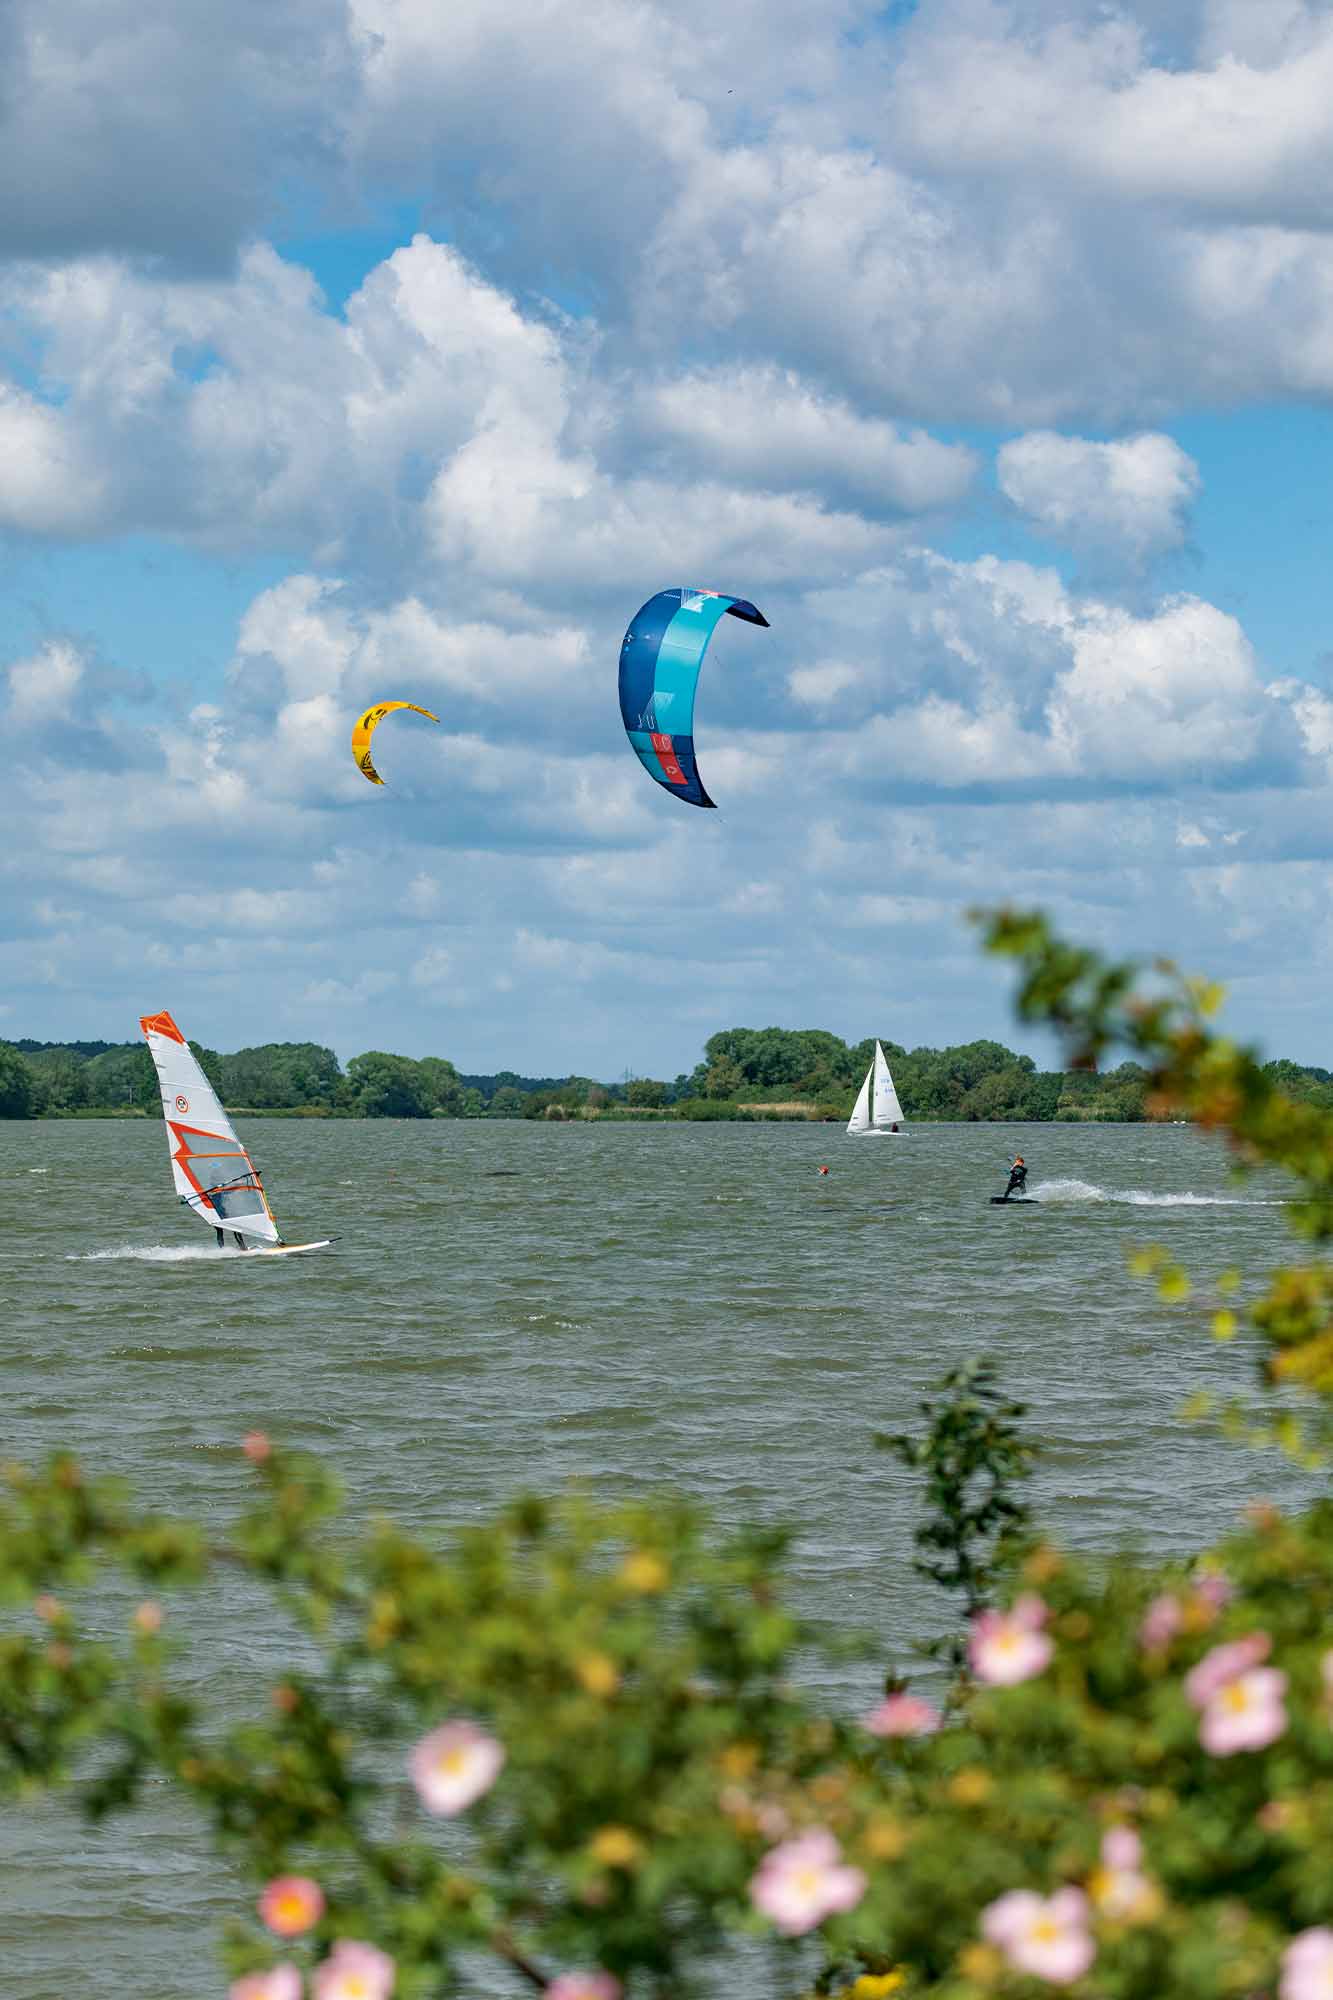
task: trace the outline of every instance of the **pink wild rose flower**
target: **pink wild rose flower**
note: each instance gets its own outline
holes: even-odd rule
[[[570,1972],[560,1975],[543,1989],[547,2000],[619,2000],[621,1989],[620,1982],[612,1975],[602,1970]]]
[[[1333,1929],[1322,1926],[1301,1932],[1287,1947],[1283,1954],[1278,2000],[1329,2000],[1333,1993]]]
[[[976,1679],[987,1685],[1016,1685],[1033,1677],[1047,1666],[1053,1654],[1053,1643],[1041,1629],[1049,1614],[1042,1600],[1029,1592],[1020,1596],[1008,1612],[984,1610],[972,1618],[968,1646],[970,1664]]]
[[[1177,1597],[1169,1593],[1163,1593],[1153,1599],[1139,1627],[1139,1643],[1146,1652],[1163,1652],[1181,1629],[1183,1622],[1183,1613]]]
[[[411,1779],[425,1808],[435,1815],[452,1816],[460,1813],[491,1788],[504,1762],[506,1753],[500,1743],[469,1721],[456,1721],[441,1726],[419,1741],[410,1756]]]
[[[1103,1837],[1101,1845],[1101,1860],[1106,1867],[1120,1871],[1137,1870],[1142,1860],[1142,1845],[1140,1837],[1134,1829],[1122,1825],[1111,1828]]]
[[[1194,1580],[1194,1589],[1198,1598],[1215,1613],[1224,1609],[1234,1596],[1234,1586],[1224,1572],[1213,1568],[1197,1571]]]
[[[396,1969],[394,1961],[375,1947],[362,1941],[343,1939],[336,1944],[332,1953],[315,1971],[312,1982],[313,2000],[388,2000],[393,1991]]]
[[[876,1708],[863,1718],[863,1727],[872,1734],[883,1737],[919,1736],[932,1733],[940,1727],[941,1719],[938,1711],[929,1703],[903,1690],[886,1697]]]
[[[1101,1842],[1101,1865],[1094,1872],[1089,1884],[1090,1894],[1100,1914],[1116,1922],[1147,1921],[1157,1914],[1161,1905],[1160,1893],[1150,1879],[1141,1871],[1142,1844],[1137,1831],[1123,1825],[1108,1829]]]
[[[228,1989],[229,2000],[301,2000],[302,1990],[301,1974],[296,1967],[287,1962],[265,1971],[252,1974],[233,1982]]]
[[[1205,1708],[1222,1686],[1259,1665],[1271,1652],[1271,1639],[1266,1632],[1257,1632],[1212,1648],[1186,1677],[1184,1685],[1187,1697],[1195,1707]]]
[[[1054,1984],[1069,1984],[1081,1977],[1093,1962],[1096,1948],[1087,1928],[1088,1906],[1082,1891],[1065,1887],[1046,1899],[1030,1891],[1016,1890],[1000,1897],[982,1912],[983,1936],[996,1945],[1013,1968]]]
[[[1247,1750],[1260,1750],[1278,1739],[1285,1732],[1288,1718],[1282,1701],[1287,1689],[1287,1674],[1274,1669],[1255,1668],[1225,1683],[1205,1706],[1200,1725],[1200,1740],[1205,1750],[1215,1756],[1224,1756]]]
[[[320,1885],[311,1879],[298,1876],[279,1876],[268,1883],[258,1900],[259,1916],[268,1929],[276,1935],[284,1938],[295,1937],[312,1928],[324,1914],[325,1900]]]
[[[842,1863],[838,1841],[827,1830],[814,1829],[788,1839],[765,1855],[749,1886],[753,1902],[785,1936],[801,1936],[822,1922],[828,1915],[852,1909],[863,1898],[867,1880],[860,1870]]]

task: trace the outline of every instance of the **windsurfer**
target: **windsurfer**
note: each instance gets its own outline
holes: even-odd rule
[[[1021,1154],[1015,1158],[1011,1168],[1009,1180],[1003,1199],[1007,1200],[1015,1193],[1022,1195],[1026,1189],[1027,1171]]]

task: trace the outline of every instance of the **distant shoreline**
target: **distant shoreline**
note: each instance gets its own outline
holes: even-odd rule
[[[374,1049],[340,1062],[333,1049],[314,1043],[269,1043],[223,1053],[191,1041],[190,1049],[217,1097],[238,1117],[519,1119],[557,1122],[698,1123],[791,1122],[846,1125],[880,1043],[870,1038],[851,1046],[827,1030],[737,1027],[712,1034],[693,1070],[670,1079],[630,1075],[609,1083],[585,1076],[535,1077],[509,1070],[468,1075],[443,1056],[409,1057]],[[1099,1069],[1038,1070],[1033,1059],[990,1039],[941,1048],[883,1045],[907,1124],[1102,1124],[1169,1122],[1172,1106],[1157,1094],[1150,1071],[1132,1060]],[[75,1117],[161,1117],[158,1079],[145,1043],[43,1043],[0,1040],[0,1120]],[[1289,1097],[1333,1110],[1333,1072],[1279,1060],[1265,1065],[1266,1073]]]
[[[847,1119],[791,1110],[777,1112],[754,1106],[716,1107],[708,1100],[710,1108],[700,1115],[678,1106],[659,1110],[582,1110],[556,1119],[543,1115],[474,1113],[411,1115],[309,1107],[272,1108],[225,1106],[228,1117],[237,1120],[289,1120],[293,1122],[382,1123],[416,1124],[451,1123],[656,1126],[726,1124],[786,1124],[817,1125],[830,1129],[845,1127]],[[1179,1126],[1191,1121],[1167,1117],[1112,1117],[1090,1112],[1064,1111],[1049,1117],[1030,1115],[903,1118],[904,1135],[917,1130],[973,1125],[1006,1126]],[[0,1125],[30,1125],[87,1121],[160,1122],[160,1113],[133,1107],[84,1109],[47,1111],[24,1118],[0,1118]]]

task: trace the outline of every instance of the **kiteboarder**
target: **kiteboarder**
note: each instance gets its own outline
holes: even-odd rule
[[[1014,1159],[1010,1172],[1009,1180],[1003,1199],[1007,1200],[1015,1193],[1022,1195],[1026,1190],[1027,1170],[1021,1154]]]

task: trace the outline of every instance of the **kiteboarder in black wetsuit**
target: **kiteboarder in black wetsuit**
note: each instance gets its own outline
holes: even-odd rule
[[[1015,1158],[1012,1165],[1008,1184],[1003,1199],[1007,1200],[1014,1194],[1024,1195],[1026,1186],[1027,1170],[1021,1155]]]

